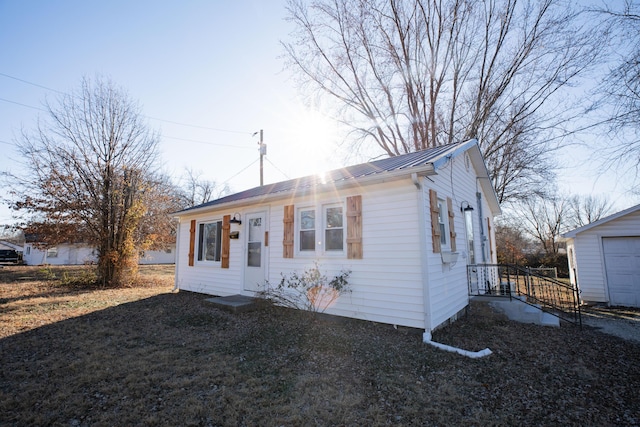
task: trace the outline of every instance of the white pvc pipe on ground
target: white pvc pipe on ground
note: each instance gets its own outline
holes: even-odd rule
[[[474,358],[479,358],[487,356],[493,353],[489,348],[474,352],[462,349],[455,347],[432,341],[432,337],[430,332],[424,332],[422,341],[433,346],[440,349],[451,352],[454,352],[467,357]]]

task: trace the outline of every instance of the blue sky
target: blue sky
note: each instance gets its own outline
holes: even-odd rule
[[[187,166],[203,173],[201,177],[229,184],[235,192],[259,185],[258,138],[253,133],[263,128],[268,150],[265,165],[265,182],[274,182],[366,160],[352,156],[345,160],[345,152],[338,147],[336,130],[313,108],[304,105],[283,65],[279,41],[287,38],[291,29],[285,18],[284,0],[192,1],[169,2],[157,1],[0,0],[0,87],[0,170],[20,171],[20,155],[12,144],[22,127],[33,128],[44,98],[54,100],[58,91],[65,92],[78,87],[82,76],[106,75],[127,90],[131,98],[139,101],[151,127],[162,132],[161,149],[164,170],[178,178]],[[618,208],[630,207],[635,201],[623,192],[626,178],[609,173],[601,175],[597,165],[587,161],[588,150],[574,148],[564,152],[566,169],[561,174],[561,185],[573,192],[611,194]],[[10,220],[9,211],[0,206],[0,225]]]

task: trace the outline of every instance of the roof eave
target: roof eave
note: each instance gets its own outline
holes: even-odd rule
[[[328,182],[328,183],[272,193],[255,196],[218,204],[205,206],[198,208],[192,208],[174,213],[173,217],[178,218],[220,209],[237,207],[259,203],[264,203],[282,199],[304,196],[313,193],[320,193],[337,190],[342,190],[357,187],[364,185],[369,185],[393,181],[414,175],[423,176],[437,175],[432,162],[425,165],[391,171],[386,171],[366,176],[338,181]]]

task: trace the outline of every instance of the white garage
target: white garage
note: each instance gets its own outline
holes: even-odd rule
[[[615,306],[640,307],[640,204],[574,230],[562,235],[567,239],[567,248],[571,281],[579,287],[582,301],[586,303],[602,303]]]

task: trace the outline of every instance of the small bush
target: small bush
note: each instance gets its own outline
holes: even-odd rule
[[[322,313],[329,307],[342,295],[351,291],[348,279],[351,272],[343,270],[331,280],[321,272],[317,260],[313,266],[300,274],[294,272],[289,275],[281,274],[282,278],[278,285],[272,286],[267,280],[265,290],[261,292],[261,296],[281,306]]]

